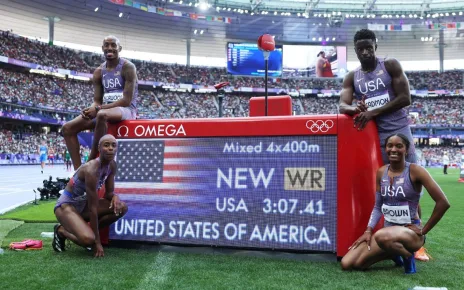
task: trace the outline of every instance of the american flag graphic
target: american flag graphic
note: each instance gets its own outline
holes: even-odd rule
[[[207,188],[204,177],[211,176],[202,165],[206,163],[207,159],[201,156],[201,149],[196,147],[194,143],[186,138],[182,140],[119,140],[117,156],[116,159],[118,167],[118,171],[115,178],[115,193],[121,194],[140,195],[183,195]]]

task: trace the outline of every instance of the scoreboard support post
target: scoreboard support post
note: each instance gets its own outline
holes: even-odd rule
[[[109,132],[119,140],[117,157],[118,169],[115,192],[128,204],[129,212],[110,229],[110,239],[159,242],[173,244],[213,246],[267,250],[335,253],[338,257],[345,256],[349,246],[364,232],[374,204],[376,187],[375,180],[376,171],[382,164],[377,130],[374,122],[369,122],[364,130],[358,131],[353,125],[353,119],[345,115],[315,115],[311,116],[280,116],[245,118],[148,120],[125,121],[109,126]]]

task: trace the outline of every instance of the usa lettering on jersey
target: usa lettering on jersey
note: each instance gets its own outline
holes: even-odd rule
[[[118,88],[122,88],[122,84],[120,82],[118,78],[112,78],[108,79],[103,79],[103,85],[105,89],[111,89]]]
[[[405,198],[406,197],[404,191],[403,186],[382,186],[381,189],[381,196],[384,197],[388,196],[389,197],[396,197],[400,195],[401,195]]]
[[[385,90],[386,88],[385,84],[384,83],[381,78],[377,78],[374,80],[372,80],[368,82],[364,82],[364,89],[361,84],[358,84],[359,90],[362,94],[367,94],[370,92],[374,92],[380,90]]]

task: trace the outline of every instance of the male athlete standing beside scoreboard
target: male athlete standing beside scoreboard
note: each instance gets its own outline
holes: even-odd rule
[[[397,133],[401,133],[408,137],[411,145],[407,153],[406,162],[417,163],[413,138],[409,125],[408,113],[406,107],[411,104],[411,99],[409,86],[409,82],[398,60],[392,58],[382,59],[376,57],[375,52],[377,48],[376,37],[373,31],[366,29],[362,29],[357,32],[354,37],[355,52],[361,64],[356,70],[350,72],[345,78],[343,82],[343,88],[341,92],[339,112],[343,114],[357,115],[354,119],[354,126],[361,130],[364,128],[369,120],[375,119],[378,129],[379,138],[382,142],[387,136]],[[384,164],[388,163],[388,159],[385,152],[385,146],[380,145]],[[353,93],[358,101],[356,106],[352,106],[353,98]]]

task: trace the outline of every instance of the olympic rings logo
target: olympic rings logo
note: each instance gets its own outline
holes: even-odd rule
[[[324,133],[328,132],[334,125],[334,122],[331,120],[315,120],[317,121],[312,120],[308,120],[306,123],[306,127],[313,133],[321,132]]]

